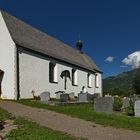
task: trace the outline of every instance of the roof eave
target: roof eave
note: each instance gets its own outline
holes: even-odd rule
[[[36,53],[40,55],[42,55],[56,60],[69,64],[74,66],[79,67],[89,72],[96,73],[96,72],[100,72],[101,73],[100,71],[93,69],[95,70],[88,69],[79,65],[77,65],[73,63],[71,63],[67,61],[62,60],[54,56],[51,56],[47,54],[45,54],[41,52],[36,51],[28,48],[24,46],[22,46],[15,41],[14,41],[17,47],[19,48],[23,48],[23,49],[31,52]]]

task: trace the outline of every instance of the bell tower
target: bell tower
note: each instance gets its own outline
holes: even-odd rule
[[[79,39],[76,44],[77,51],[78,49],[81,53],[82,51],[83,44],[81,40]]]

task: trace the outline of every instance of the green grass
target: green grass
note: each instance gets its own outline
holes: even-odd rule
[[[9,119],[14,119],[14,117],[9,113],[1,108],[0,109],[0,121],[3,121]]]
[[[50,129],[45,127],[43,127],[33,122],[27,120],[23,118],[18,118],[17,120],[16,118],[15,124],[18,125],[18,129],[12,130],[9,135],[7,135],[8,140],[78,140],[78,138],[73,137],[67,134],[66,134],[56,131]]]
[[[106,126],[112,126],[118,128],[123,128],[138,131],[140,131],[140,118],[130,117],[124,115],[108,114],[104,113],[100,113],[94,112],[92,104],[87,104],[81,105],[83,104],[77,105],[67,105],[63,106],[61,105],[55,106],[51,106],[44,104],[42,104],[36,101],[28,100],[21,100],[17,102],[34,107],[47,109],[52,110],[57,112],[66,114],[71,116],[80,118],[88,121],[92,121],[98,124],[100,124]]]
[[[65,133],[59,132],[60,131],[55,131],[51,129],[44,127],[43,127],[38,124],[34,122],[32,122],[20,117],[18,118],[12,117],[12,115],[1,108],[0,109],[0,120],[14,119],[15,121],[16,126],[17,124],[17,129],[12,130],[6,137],[9,139],[7,140],[77,140],[81,139],[79,140],[85,140],[82,138],[76,138],[72,136]]]

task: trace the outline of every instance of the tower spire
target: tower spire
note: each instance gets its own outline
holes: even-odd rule
[[[77,51],[78,49],[81,53],[82,51],[83,44],[80,38],[80,33],[78,36],[78,40],[76,44]]]

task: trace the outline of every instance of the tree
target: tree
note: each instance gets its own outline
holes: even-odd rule
[[[137,94],[140,94],[140,74],[136,76],[133,80],[133,89],[135,93],[135,94],[139,95]]]
[[[124,94],[124,92],[118,87],[113,87],[108,89],[108,94],[112,95],[113,96],[118,95],[119,96],[123,96]]]

